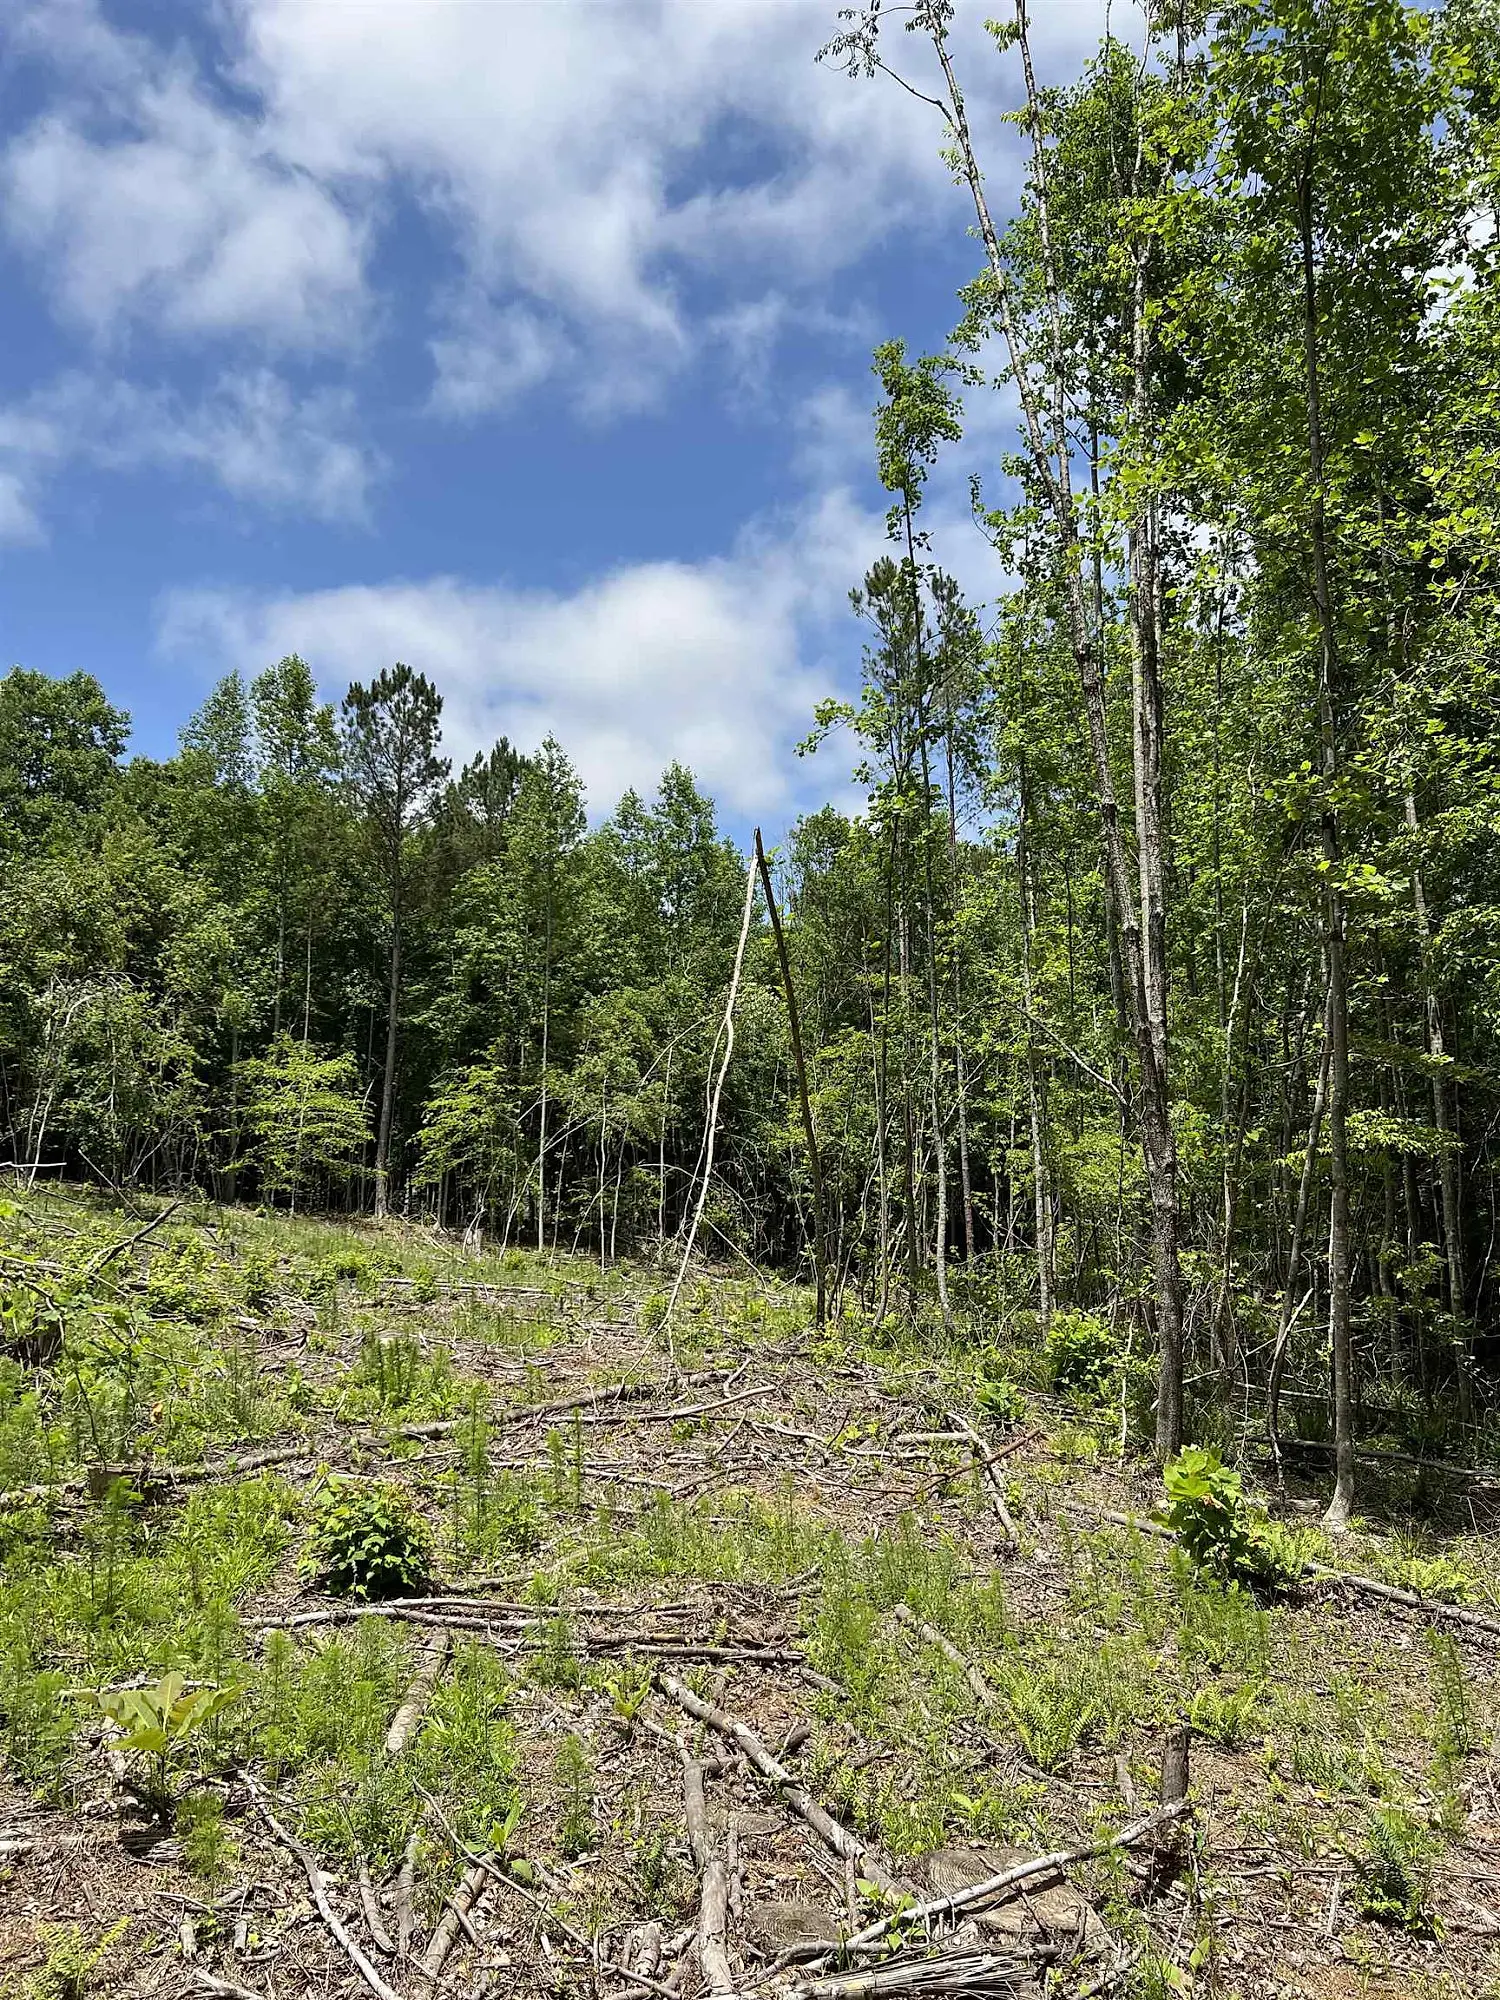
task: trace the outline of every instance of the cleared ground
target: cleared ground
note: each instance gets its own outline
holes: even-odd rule
[[[740,1269],[695,1274],[662,1333],[670,1274],[510,1255],[479,1261],[428,1235],[29,1193],[1,1223],[0,1506],[0,1992],[65,2000],[74,1994],[591,1993],[934,1991],[1347,1996],[1500,1994],[1500,1780],[1493,1753],[1500,1614],[1486,1488],[1443,1478],[1418,1536],[1411,1471],[1393,1468],[1365,1533],[1304,1552],[1432,1599],[1431,1614],[1316,1578],[1270,1602],[1197,1576],[1148,1519],[1162,1495],[1150,1469],[1119,1450],[1120,1412],[1050,1395],[1028,1351],[908,1326],[810,1328],[807,1298]],[[367,1606],[324,1589],[306,1550],[326,1495],[385,1481],[409,1497],[430,1538],[426,1575],[397,1602]],[[163,1748],[121,1748],[119,1697],[174,1671],[194,1691],[234,1690],[165,1728]],[[1047,1854],[1100,1848],[956,1911],[909,1912]],[[1188,1807],[1162,1818],[1174,1799],[1187,1744]],[[1443,1614],[1441,1597],[1465,1600],[1480,1623]]]

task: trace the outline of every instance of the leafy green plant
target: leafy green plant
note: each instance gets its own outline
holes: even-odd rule
[[[1045,1771],[1058,1770],[1101,1716],[1102,1708],[1092,1659],[1082,1655],[1065,1661],[1046,1662],[1034,1668],[1019,1660],[1000,1670],[1000,1680],[1011,1720],[1031,1762]]]
[[[1434,1842],[1418,1818],[1407,1808],[1397,1805],[1375,1806],[1366,1825],[1364,1844],[1354,1853],[1359,1908],[1370,1918],[1397,1923],[1414,1935],[1436,1935],[1436,1920],[1430,1906]]]
[[[93,1696],[100,1713],[122,1731],[117,1746],[124,1751],[141,1753],[148,1761],[150,1795],[160,1805],[171,1799],[171,1768],[193,1736],[241,1696],[241,1686],[187,1688],[182,1674],[170,1671],[154,1687],[105,1691]]]
[[[129,1916],[119,1919],[90,1944],[85,1942],[82,1928],[76,1923],[41,1925],[36,1936],[46,1955],[40,1971],[26,1982],[26,2000],[83,2000],[95,1971],[130,1926]]]
[[[1052,1315],[1042,1351],[1051,1384],[1056,1390],[1090,1401],[1103,1396],[1123,1357],[1109,1325],[1088,1312],[1059,1310]]]
[[[1165,1467],[1163,1476],[1169,1503],[1162,1517],[1195,1569],[1229,1581],[1244,1580],[1270,1585],[1286,1585],[1302,1573],[1303,1563],[1289,1534],[1246,1500],[1239,1473],[1224,1465],[1215,1451],[1188,1446]]]
[[[987,1374],[978,1387],[976,1398],[979,1408],[995,1423],[1005,1425],[1017,1425],[1025,1421],[1027,1406],[1021,1387],[1007,1374]]]
[[[331,1485],[318,1508],[303,1559],[304,1572],[319,1577],[331,1593],[376,1600],[416,1590],[427,1580],[431,1557],[431,1536],[407,1494],[393,1483],[338,1480]]]
[[[176,1823],[183,1859],[189,1871],[211,1885],[226,1880],[238,1856],[238,1844],[225,1827],[223,1801],[213,1793],[194,1793],[185,1798],[178,1804]]]

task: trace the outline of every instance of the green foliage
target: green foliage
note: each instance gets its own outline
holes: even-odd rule
[[[94,1973],[130,1928],[131,1919],[125,1916],[112,1924],[90,1942],[86,1941],[80,1924],[40,1924],[36,1937],[46,1956],[41,1970],[27,1981],[24,1991],[25,2000],[83,2000],[91,1985]]]
[[[1019,1659],[1002,1666],[1000,1680],[1009,1715],[1030,1761],[1044,1771],[1058,1770],[1106,1712],[1097,1661],[1084,1653],[1059,1661],[1043,1661],[1034,1665]]]
[[[1085,1401],[1094,1401],[1106,1394],[1124,1356],[1108,1324],[1094,1315],[1080,1311],[1056,1311],[1051,1318],[1044,1344],[1044,1358],[1052,1387]]]
[[[1302,1563],[1292,1538],[1245,1499],[1239,1473],[1225,1466],[1214,1451],[1188,1447],[1163,1470],[1168,1502],[1163,1518],[1195,1568],[1228,1581],[1239,1580],[1271,1585],[1286,1585],[1301,1575]]]
[[[121,1732],[118,1741],[122,1751],[139,1753],[149,1761],[151,1796],[163,1803],[170,1799],[172,1767],[181,1759],[190,1739],[206,1728],[242,1695],[240,1686],[187,1688],[181,1673],[170,1672],[151,1688],[104,1691],[93,1697],[101,1714]]]
[[[176,1826],[184,1862],[190,1872],[212,1886],[227,1881],[239,1857],[238,1844],[225,1826],[224,1801],[214,1793],[193,1793],[181,1800],[177,1807]]]
[[[560,1814],[558,1826],[558,1841],[562,1854],[572,1861],[591,1851],[597,1837],[593,1767],[587,1749],[575,1731],[564,1733],[556,1754],[555,1773],[560,1793]]]
[[[284,1033],[262,1057],[251,1058],[240,1066],[245,1093],[246,1158],[257,1168],[263,1189],[270,1196],[289,1196],[293,1202],[320,1184],[337,1185],[349,1179],[363,1155],[369,1135],[356,1064],[347,1054],[317,1055],[308,1044]]]
[[[1363,1843],[1354,1852],[1358,1889],[1358,1905],[1366,1916],[1394,1923],[1417,1936],[1435,1936],[1437,1925],[1431,1907],[1433,1840],[1421,1821],[1408,1808],[1393,1804],[1374,1807],[1365,1823]]]
[[[389,1482],[365,1483],[341,1478],[331,1483],[315,1514],[303,1560],[304,1569],[336,1594],[371,1600],[417,1592],[428,1577],[431,1557],[431,1535],[405,1491]]]

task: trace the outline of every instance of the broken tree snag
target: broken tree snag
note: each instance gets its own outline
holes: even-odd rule
[[[716,1851],[710,1833],[705,1800],[703,1767],[685,1750],[680,1753],[683,1770],[686,1825],[692,1854],[700,1879],[700,1901],[697,1934],[698,1957],[705,1986],[710,1993],[728,1995],[736,1991],[727,1946],[728,1908],[728,1877],[725,1859]]]
[[[892,1615],[938,1651],[964,1675],[981,1706],[987,1709],[998,1706],[998,1698],[974,1662],[968,1660],[939,1629],[918,1617],[908,1604],[898,1601],[891,1607]]]
[[[1018,1531],[1007,1505],[1002,1484],[985,1441],[973,1426],[959,1412],[945,1411],[948,1423],[966,1439],[976,1457],[982,1482],[1004,1533],[1013,1545],[1019,1541]]]
[[[859,1838],[835,1819],[800,1785],[748,1726],[695,1694],[673,1675],[661,1671],[652,1677],[658,1689],[685,1711],[736,1744],[756,1772],[777,1790],[788,1807],[840,1858],[852,1860],[865,1878],[887,1893],[900,1894],[903,1886],[882,1867]]]
[[[392,1722],[385,1743],[386,1756],[399,1756],[408,1746],[432,1693],[448,1652],[450,1636],[446,1627],[436,1632],[426,1647],[421,1664]]]
[[[461,1928],[472,1937],[473,1931],[468,1919],[493,1873],[499,1872],[499,1862],[482,1856],[466,1871],[455,1889],[421,1960],[420,1971],[429,1981],[437,1982]]]
[[[1175,1807],[1186,1809],[1190,1783],[1190,1749],[1192,1732],[1189,1723],[1178,1721],[1168,1732],[1163,1742],[1161,1790],[1162,1809]],[[1150,1873],[1158,1884],[1173,1878],[1182,1864],[1181,1818],[1166,1823],[1156,1837]]]

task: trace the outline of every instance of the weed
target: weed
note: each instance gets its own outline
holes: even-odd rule
[[[75,1923],[39,1926],[37,1937],[46,1955],[43,1967],[26,1985],[26,2000],[82,2000],[88,1989],[94,1972],[130,1926],[131,1918],[120,1919],[92,1943],[86,1943],[81,1927]]]
[[[223,1801],[213,1793],[188,1794],[177,1806],[176,1826],[184,1862],[191,1873],[212,1885],[226,1880],[239,1856],[238,1844],[225,1828]]]
[[[383,1598],[417,1590],[428,1576],[431,1552],[430,1535],[408,1496],[399,1487],[386,1482],[367,1484],[341,1479],[331,1484],[316,1515],[304,1559],[304,1571],[319,1578],[330,1592],[364,1599]]]
[[[99,1692],[94,1698],[100,1713],[122,1731],[118,1747],[127,1752],[140,1752],[148,1761],[150,1798],[161,1808],[170,1803],[172,1792],[171,1770],[192,1737],[242,1694],[240,1686],[186,1688],[182,1674],[171,1672],[150,1688]]]
[[[578,1688],[582,1678],[583,1661],[577,1645],[573,1622],[566,1613],[560,1613],[546,1622],[531,1669],[532,1678],[540,1685],[564,1689]]]
[[[1440,1823],[1450,1838],[1461,1838],[1465,1817],[1459,1782],[1463,1762],[1475,1745],[1469,1696],[1462,1657],[1454,1635],[1429,1627],[1427,1639],[1431,1661],[1431,1679],[1436,1713],[1432,1730],[1434,1791]]]
[[[1268,1679],[1271,1662],[1271,1623],[1269,1615],[1249,1594],[1211,1579],[1198,1579],[1179,1552],[1174,1567],[1181,1611],[1178,1645],[1186,1667],[1206,1667],[1214,1673],[1232,1671],[1259,1683]]]
[[[1105,1394],[1122,1358],[1114,1334],[1105,1322],[1083,1311],[1056,1311],[1052,1316],[1043,1349],[1050,1384],[1056,1389],[1085,1401],[1096,1401]]]
[[[1359,1906],[1365,1915],[1398,1924],[1414,1935],[1436,1935],[1436,1921],[1430,1907],[1434,1843],[1420,1821],[1407,1809],[1396,1804],[1373,1808],[1366,1826],[1364,1842],[1353,1854],[1357,1875]]]
[[[577,1733],[570,1731],[564,1735],[557,1752],[555,1770],[562,1797],[558,1831],[559,1849],[566,1859],[575,1860],[591,1850],[596,1836],[593,1773],[587,1750]]]
[[[979,1407],[993,1422],[1006,1426],[1017,1426],[1025,1421],[1027,1413],[1026,1399],[1019,1385],[1006,1373],[987,1373],[976,1391],[976,1400]]]
[[[1102,1708],[1094,1661],[1082,1655],[1072,1659],[1033,1666],[1018,1660],[1000,1668],[1000,1679],[1011,1720],[1031,1762],[1044,1771],[1056,1771],[1078,1746],[1093,1724],[1100,1719]]]

